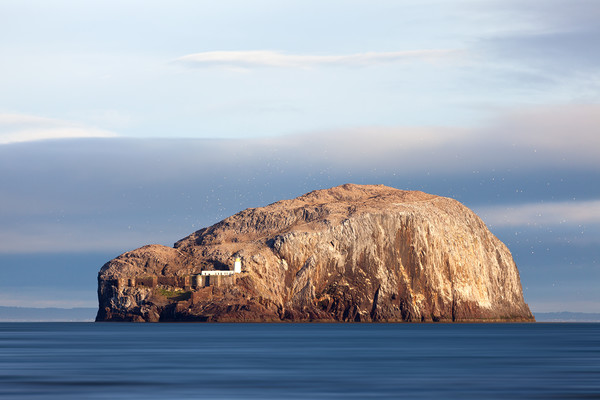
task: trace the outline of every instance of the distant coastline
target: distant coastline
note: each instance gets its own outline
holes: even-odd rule
[[[600,313],[592,313],[570,312],[547,312],[543,313],[534,313],[537,322],[600,322]]]
[[[0,306],[0,322],[93,322],[98,308],[89,308],[85,307],[73,308],[57,308],[53,307],[49,308],[18,307],[6,306]]]
[[[54,307],[46,308],[0,306],[0,322],[93,322],[98,308],[85,307],[73,308],[58,308]],[[537,322],[600,322],[600,313],[562,312],[542,312],[534,314]]]

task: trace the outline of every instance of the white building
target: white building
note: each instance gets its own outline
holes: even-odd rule
[[[237,256],[234,263],[234,267],[233,271],[229,270],[230,271],[217,271],[213,270],[201,271],[201,275],[204,276],[212,276],[219,275],[223,276],[232,275],[239,273],[241,273],[241,259]]]

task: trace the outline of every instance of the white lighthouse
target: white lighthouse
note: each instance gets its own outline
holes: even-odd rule
[[[240,257],[238,257],[235,259],[234,266],[234,273],[241,273],[241,261]]]

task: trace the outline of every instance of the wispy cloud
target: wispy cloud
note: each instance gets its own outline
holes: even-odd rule
[[[388,63],[405,62],[415,60],[434,60],[451,56],[456,56],[459,52],[458,50],[436,49],[392,52],[370,52],[342,55],[308,55],[288,54],[280,52],[267,50],[245,51],[216,51],[196,53],[180,57],[175,61],[194,67],[203,67],[220,66],[234,68],[272,67],[277,68],[308,68],[321,65],[326,66],[367,66]]]
[[[151,242],[168,245],[189,233],[174,229],[167,232],[160,230],[149,230],[145,227],[132,226],[126,227],[118,233],[107,234],[107,230],[112,228],[100,227],[101,222],[97,220],[94,226],[78,219],[75,223],[69,221],[65,222],[58,220],[51,222],[42,221],[34,226],[26,223],[21,227],[0,228],[0,253],[4,254],[15,253],[29,253],[46,252],[50,253],[86,251],[111,251],[117,249],[135,248]]]
[[[385,166],[391,167],[408,166],[413,170],[423,167],[429,171],[440,171],[456,173],[470,172],[481,168],[486,169],[545,167],[560,168],[571,167],[600,169],[600,159],[597,152],[600,147],[600,136],[597,128],[600,124],[600,104],[568,104],[561,105],[529,107],[504,113],[476,127],[420,126],[367,126],[310,133],[267,139],[257,139],[243,145],[259,148],[275,147],[288,150],[290,159],[324,161],[328,164],[346,168],[359,165],[364,167]]]
[[[597,22],[600,17],[600,9],[596,1],[582,0],[565,1],[561,0],[532,1],[528,2],[509,0],[488,2],[484,7],[486,12],[501,16],[507,21],[515,21],[505,25],[506,29],[498,33],[480,37],[473,51],[487,58],[487,62],[500,67],[510,65],[512,69],[528,72],[549,81],[554,81],[562,86],[564,91],[565,84],[576,84],[580,87],[574,92],[581,96],[584,89],[592,86],[597,90],[599,83],[598,65],[600,57],[594,46],[600,39],[600,26]]]
[[[597,130],[600,125],[600,104],[560,104],[555,105],[524,108],[517,111],[507,113],[492,121],[484,131],[487,137],[496,139],[485,141],[496,146],[502,144],[515,148],[530,149],[532,157],[539,161],[544,160],[555,165],[562,163],[574,165],[600,166],[598,155],[600,147],[600,137]]]
[[[480,208],[477,211],[487,224],[497,227],[504,226],[532,226],[543,225],[547,226],[565,224],[573,225],[584,224],[596,224],[600,223],[600,200],[592,200],[588,201],[577,201],[542,203],[531,203],[509,206],[496,206]]]
[[[73,138],[112,137],[118,136],[115,133],[97,128],[83,125],[74,122],[23,114],[0,114],[0,145],[5,144],[43,140]]]

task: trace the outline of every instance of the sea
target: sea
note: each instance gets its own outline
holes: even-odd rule
[[[0,399],[600,399],[600,323],[429,324],[312,324],[204,324],[176,323],[144,324],[122,323],[0,323]]]

